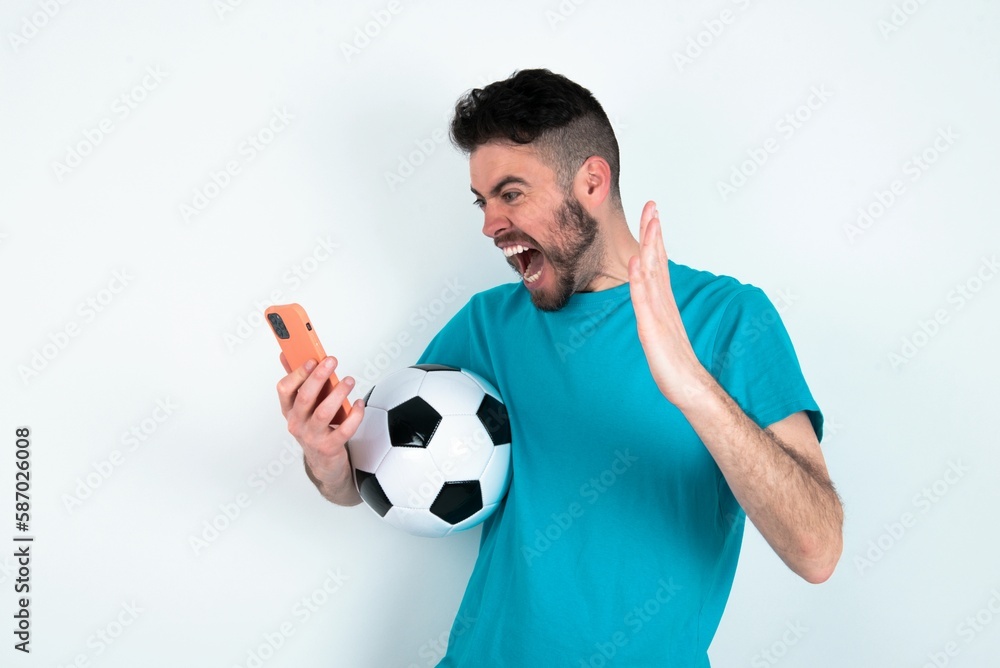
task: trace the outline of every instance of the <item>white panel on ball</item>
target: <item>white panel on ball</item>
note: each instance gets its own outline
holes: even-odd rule
[[[398,528],[413,534],[428,537],[442,537],[447,535],[453,530],[451,525],[424,509],[416,509],[393,506],[386,515],[385,519]]]
[[[436,371],[426,375],[419,389],[419,395],[432,406],[442,415],[450,415],[475,414],[484,396],[484,389],[471,378],[459,371]]]
[[[502,444],[494,447],[493,454],[480,477],[480,481],[484,503],[488,504],[501,498],[509,485],[511,473],[510,450],[511,444]]]
[[[444,472],[448,480],[478,480],[493,453],[494,446],[489,434],[475,413],[470,414],[443,417],[427,449],[433,457],[439,469]]]
[[[431,455],[425,448],[407,447],[392,447],[376,471],[376,475],[386,495],[393,505],[408,508],[428,508],[438,493],[445,478],[444,474],[440,471]]]
[[[388,410],[395,407],[417,395],[421,383],[426,375],[424,370],[408,367],[392,373],[393,383],[378,382],[375,386],[366,404]]]
[[[483,389],[484,392],[490,395],[499,402],[504,403],[492,384],[481,376],[467,369],[462,369],[460,372],[475,380],[479,386]]]
[[[386,411],[376,407],[365,407],[364,417],[351,440],[359,444],[364,443],[364,447],[353,447],[350,440],[347,445],[352,466],[366,472],[373,473],[390,449]]]

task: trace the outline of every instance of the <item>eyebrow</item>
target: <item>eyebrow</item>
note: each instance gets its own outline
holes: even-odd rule
[[[490,191],[490,196],[495,197],[506,186],[513,183],[528,186],[528,182],[524,179],[513,175],[508,175],[499,180]],[[482,195],[472,187],[470,185],[470,189],[477,197],[482,198]]]

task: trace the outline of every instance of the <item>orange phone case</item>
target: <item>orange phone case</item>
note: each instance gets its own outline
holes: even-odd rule
[[[327,357],[324,349],[304,309],[297,303],[282,305],[274,305],[265,310],[265,316],[292,370],[299,368],[310,358],[318,362]],[[341,424],[351,412],[351,402],[346,398],[332,420],[332,424]],[[320,391],[317,398],[317,404],[330,394],[335,384],[340,382],[334,372]],[[281,326],[272,318],[272,314],[277,315],[284,327],[282,334],[287,334],[287,338],[278,333]]]

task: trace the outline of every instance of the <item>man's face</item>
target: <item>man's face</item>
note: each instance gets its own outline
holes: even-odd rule
[[[540,159],[530,145],[514,146],[491,143],[479,147],[470,156],[471,187],[485,215],[483,231],[504,253],[509,264],[521,278],[535,306],[541,310],[552,311],[562,308],[573,293],[586,287],[599,272],[603,258],[603,248],[598,221],[587,213],[575,196],[566,194],[559,186],[554,171]]]

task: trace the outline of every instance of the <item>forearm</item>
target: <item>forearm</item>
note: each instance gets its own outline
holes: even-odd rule
[[[343,506],[352,506],[360,504],[362,500],[351,477],[337,481],[335,485],[326,485],[314,475],[307,462],[304,457],[304,467],[309,478],[317,488],[321,495],[329,501],[335,504]]]
[[[701,369],[682,411],[715,460],[735,497],[750,519],[774,550],[792,570],[809,582],[821,582],[828,578],[841,555],[843,512],[839,497],[828,477],[811,463],[786,446],[770,430],[763,430],[751,420],[708,372]]]

